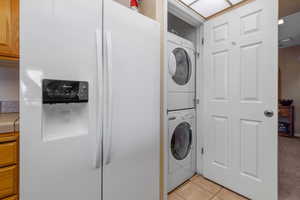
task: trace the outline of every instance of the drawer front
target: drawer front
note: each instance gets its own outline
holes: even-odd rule
[[[17,200],[18,199],[17,196],[12,196],[10,197],[2,199],[4,200]]]
[[[2,167],[10,165],[16,164],[17,160],[17,143],[15,142],[11,142],[9,143],[0,143],[0,167]]]
[[[279,112],[279,116],[284,117],[289,117],[290,113],[290,110],[288,109],[280,109]]]
[[[17,182],[17,169],[16,165],[12,166],[3,168],[0,168],[0,198],[8,197],[13,195],[17,194],[18,183]]]

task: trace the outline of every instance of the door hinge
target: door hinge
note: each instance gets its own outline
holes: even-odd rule
[[[201,153],[203,156],[204,152],[204,148],[201,148]]]
[[[204,45],[204,38],[202,38],[202,45]]]
[[[197,105],[200,103],[200,100],[197,98],[194,99],[194,104]]]

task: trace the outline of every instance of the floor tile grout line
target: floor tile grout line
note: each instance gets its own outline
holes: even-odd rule
[[[194,183],[195,182],[191,181],[193,184],[194,185],[201,188],[202,189],[203,189],[213,195],[214,198],[224,187],[222,187],[222,186],[210,181],[210,180],[205,179],[208,181],[216,185],[220,186],[220,189],[215,193],[212,192],[207,189],[201,184],[202,185]]]
[[[208,193],[212,195],[213,196],[207,199],[208,200],[212,200],[216,197],[217,197],[221,200],[223,200],[223,198],[217,196],[221,193],[221,191],[225,189],[226,191],[226,188],[218,184],[207,179],[210,182],[219,186],[220,186],[219,190],[215,193],[209,190],[202,185],[206,185],[203,183],[198,183],[200,184],[195,183],[192,179],[193,177],[189,179],[180,186],[178,186],[174,191],[173,189],[172,193],[174,192],[179,198],[183,200],[187,200],[184,196],[180,194],[180,188],[185,185],[192,185],[199,189],[201,189]],[[238,193],[237,195],[239,195]]]
[[[190,184],[195,186],[195,187],[200,189],[200,188],[207,192],[209,192],[207,193],[214,195],[212,193],[205,189],[192,182],[190,178],[186,183],[183,184]],[[176,191],[178,190],[177,188],[174,192],[184,200],[186,200],[186,198],[181,195],[179,195],[181,194]],[[211,198],[207,199],[210,200],[211,200]]]
[[[177,192],[179,189],[181,187],[190,183],[191,183],[190,179],[188,180],[174,190],[175,194],[177,194],[181,199],[186,200],[186,198],[185,198],[181,195],[179,195],[181,194]]]
[[[190,184],[194,185],[197,188],[202,189],[212,195],[212,197],[207,200],[211,200],[219,194],[223,188],[221,185],[220,188],[215,194],[208,190],[202,186],[199,185],[195,183],[190,179],[183,184],[183,185]],[[178,191],[180,187],[179,187],[175,190],[174,191],[178,196],[184,200],[186,200],[186,198],[181,195],[179,195],[181,194],[176,191]]]
[[[195,185],[199,187],[200,187],[200,188],[205,190],[211,194],[213,194],[213,196],[211,199],[208,200],[211,200],[217,196],[223,189],[225,190],[229,190],[223,186],[216,183],[210,180],[205,178],[206,177],[200,176],[201,177],[214,184],[220,186],[220,189],[215,193],[217,194],[214,194],[213,193],[202,186],[200,186],[200,185],[193,182],[193,181],[189,181],[191,182]],[[240,197],[246,198],[243,196],[242,195],[230,190],[232,192]],[[217,197],[221,200],[223,200],[223,198],[219,197]],[[193,178],[189,179],[191,180]],[[248,200],[250,200],[249,198]]]
[[[215,196],[216,198],[218,194],[221,193],[222,189],[224,189],[222,186],[217,193],[210,199],[208,200],[211,200],[215,198]],[[221,197],[220,199],[222,200]]]
[[[178,193],[176,192],[178,191],[175,191],[175,195],[176,193],[181,199],[186,200],[186,198],[185,198],[181,195]]]
[[[200,188],[213,195],[216,195],[210,191],[203,186],[199,185],[195,183],[191,182],[192,184],[199,188]],[[218,190],[217,194],[219,192]]]

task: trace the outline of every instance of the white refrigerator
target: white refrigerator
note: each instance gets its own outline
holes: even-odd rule
[[[21,1],[20,10],[20,56],[20,200],[118,200],[159,200],[159,149],[160,69],[160,32],[158,23],[111,0],[28,0]],[[73,83],[84,83],[85,101],[59,101],[50,103],[45,100],[45,93],[61,98],[61,91],[66,95],[78,97]],[[45,86],[45,80],[51,80],[57,84],[51,93]]]

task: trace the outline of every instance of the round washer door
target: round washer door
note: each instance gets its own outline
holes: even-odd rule
[[[186,122],[182,122],[176,127],[172,135],[171,142],[171,152],[173,156],[176,160],[183,160],[189,155],[192,145],[192,139],[193,141],[192,135],[192,131],[191,126],[190,124]]]
[[[177,84],[182,86],[187,84],[191,78],[192,71],[192,67],[191,60],[186,50],[182,48],[177,48],[172,51],[172,52],[169,59],[169,72],[172,77],[173,81]]]

